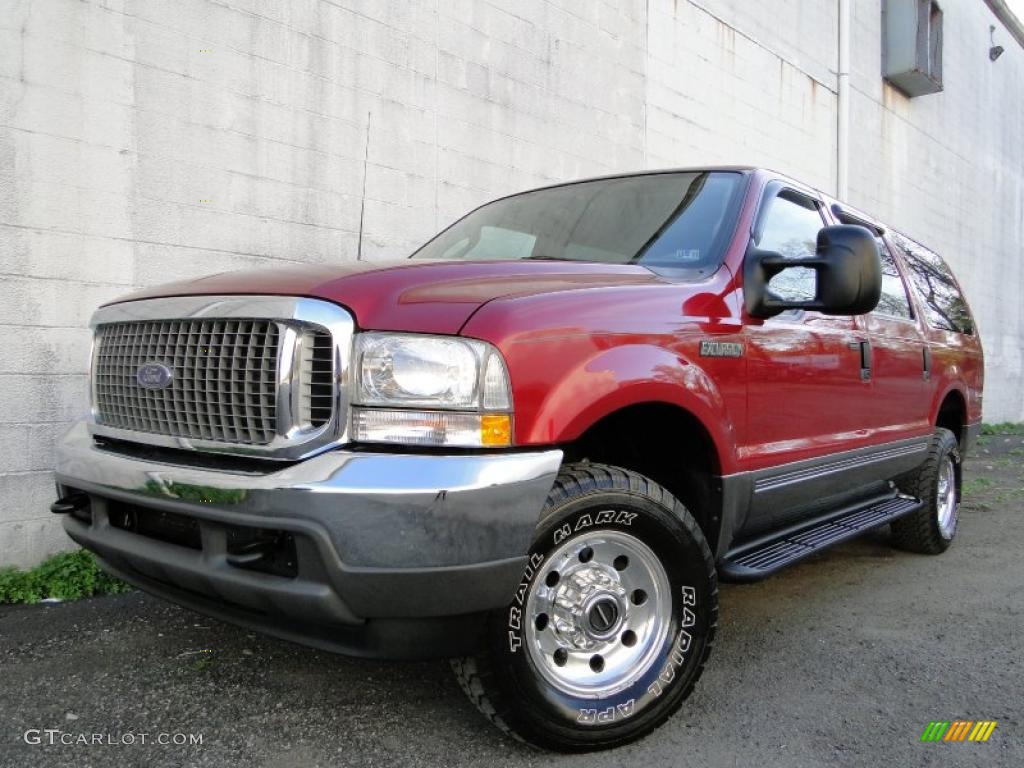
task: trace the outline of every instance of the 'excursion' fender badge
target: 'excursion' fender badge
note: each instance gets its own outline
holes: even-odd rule
[[[743,343],[718,341],[702,340],[699,347],[699,354],[703,357],[721,357],[738,358],[743,356],[744,352]]]

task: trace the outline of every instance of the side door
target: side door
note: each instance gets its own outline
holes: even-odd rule
[[[799,519],[840,489],[835,488],[836,474],[828,467],[836,462],[835,456],[866,436],[863,413],[870,405],[870,385],[862,369],[862,348],[868,337],[865,331],[856,329],[854,318],[792,309],[767,320],[746,318],[744,331],[748,368],[748,416],[743,457],[754,479],[744,533],[752,533]],[[821,201],[809,193],[771,182],[766,189],[752,232],[752,246],[793,258],[815,255],[818,231],[827,224]],[[800,301],[816,297],[816,272],[809,268],[791,268],[778,273],[769,284],[769,289],[783,297]]]
[[[930,432],[929,417],[928,353],[919,321],[914,315],[905,279],[893,255],[883,237],[876,233],[882,263],[882,291],[878,306],[872,313],[858,319],[858,323],[866,329],[871,347],[871,406],[864,414],[866,423],[872,431],[872,439],[876,442],[892,442]]]

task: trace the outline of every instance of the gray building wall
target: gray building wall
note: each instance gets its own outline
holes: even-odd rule
[[[466,209],[495,196],[541,183],[627,169],[709,163],[768,165],[832,192],[836,183],[837,0],[618,0],[421,0],[291,0],[4,0],[0,21],[0,296],[0,564],[28,565],[69,544],[46,510],[52,498],[51,456],[56,438],[85,408],[89,315],[96,306],[135,287],[219,271],[292,262],[335,262],[355,258],[366,165],[364,259],[400,256]],[[942,252],[956,268],[976,314],[987,352],[986,417],[990,420],[1024,420],[1021,242],[1023,233],[1024,55],[982,0],[945,0],[945,92],[910,100],[885,85],[880,76],[880,0],[857,0],[854,5],[850,200]],[[988,60],[990,23],[1006,52],[996,63]]]

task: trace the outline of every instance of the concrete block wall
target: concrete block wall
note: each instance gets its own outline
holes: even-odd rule
[[[876,32],[881,9],[878,0],[852,3],[855,28],[852,55],[850,202],[868,210],[944,255],[963,286],[978,325],[986,353],[985,416],[989,421],[1024,421],[1024,390],[1019,386],[1024,366],[1024,312],[1019,298],[1024,294],[1024,123],[1024,53],[983,3],[964,0],[941,3],[944,15],[943,92],[910,100],[877,76],[881,52],[881,38]],[[995,39],[1006,51],[996,62],[989,61],[990,25],[996,25]]]
[[[783,170],[808,183],[827,190],[835,187],[835,76],[828,71],[823,50],[803,51],[785,44],[775,47],[778,28],[800,32],[792,40],[835,41],[835,13],[827,13],[832,4],[822,3],[745,3],[731,2],[651,2],[650,7],[647,77],[647,162],[650,167],[709,163],[761,165]]]
[[[836,3],[811,0],[754,3],[735,0],[328,0],[6,0],[0,19],[0,328],[5,344],[0,360],[0,565],[29,565],[69,544],[46,510],[52,496],[53,443],[85,407],[89,316],[96,305],[137,287],[200,274],[282,263],[355,259],[361,212],[364,219],[363,259],[402,256],[445,223],[488,198],[546,182],[635,168],[708,163],[746,163],[772,166],[830,191],[835,186]],[[986,59],[989,12],[981,0],[946,0],[946,92],[910,101],[883,86],[879,72],[880,0],[857,0],[855,7],[852,202],[893,221],[946,254],[965,282],[989,351],[988,418],[1022,420],[1021,361],[1021,92],[1024,52],[1003,34],[1004,56],[994,65]]]

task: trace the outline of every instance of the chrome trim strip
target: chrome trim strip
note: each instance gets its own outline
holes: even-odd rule
[[[445,567],[525,556],[542,508],[562,462],[561,449],[479,454],[419,454],[352,452],[337,448],[300,462],[281,465],[268,464],[271,470],[261,474],[196,466],[182,466],[105,450],[91,438],[84,423],[78,422],[57,445],[56,482],[106,498],[128,499],[143,507],[168,509],[203,519],[307,532],[324,545],[325,562],[338,562],[335,569]]]
[[[821,463],[819,459],[811,459],[806,462],[814,462],[813,466],[807,466],[755,480],[753,490],[757,494],[794,484],[816,479],[848,470],[904,456],[926,451],[929,445],[928,438],[913,439],[913,442],[872,450],[866,453]]]
[[[278,320],[283,332],[278,361],[278,434],[271,442],[263,445],[244,445],[235,443],[194,439],[109,427],[98,422],[95,402],[91,403],[89,430],[94,435],[157,446],[232,455],[289,460],[303,459],[346,442],[349,399],[349,370],[355,326],[353,318],[346,310],[330,302],[308,298],[253,295],[234,296],[195,296],[162,298],[119,303],[102,307],[95,312],[90,324],[94,332],[99,326],[111,323],[159,320],[222,319],[237,318]],[[300,337],[298,331],[306,327],[324,328],[331,334],[334,344],[334,415],[329,423],[314,429],[305,429],[295,423],[298,417],[298,394],[293,386],[299,362],[295,347]],[[90,389],[94,390],[95,364],[90,374]]]
[[[298,371],[298,356],[295,349],[300,335],[295,328],[285,323],[278,323],[281,339],[278,358],[277,405],[276,409],[278,425],[277,432],[279,436],[288,436],[293,427],[297,413],[297,407],[298,387],[293,385]]]

